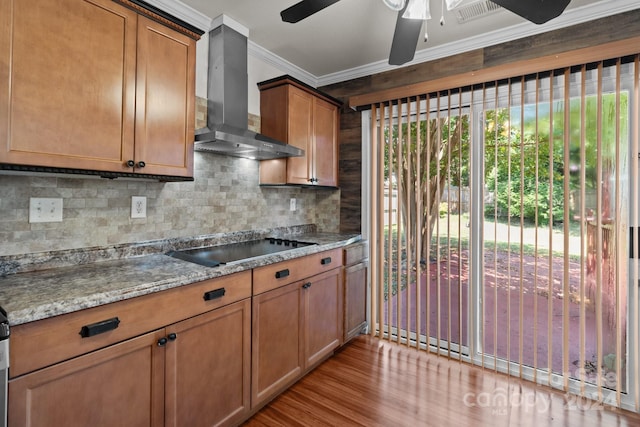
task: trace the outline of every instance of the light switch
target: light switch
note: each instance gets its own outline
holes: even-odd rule
[[[63,198],[30,198],[29,217],[29,223],[54,222],[61,222],[63,219],[62,213],[63,205]]]

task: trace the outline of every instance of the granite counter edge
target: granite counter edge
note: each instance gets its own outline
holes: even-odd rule
[[[362,239],[360,235],[354,235],[345,239],[296,249],[290,252],[278,253],[213,268],[204,267],[198,268],[197,272],[184,275],[176,274],[174,278],[153,282],[147,282],[106,292],[96,292],[64,301],[36,302],[32,306],[19,310],[8,311],[9,323],[14,326],[99,306],[117,302],[203,281],[225,276],[259,267],[342,247],[358,242]],[[178,261],[187,265],[194,266],[186,261]]]

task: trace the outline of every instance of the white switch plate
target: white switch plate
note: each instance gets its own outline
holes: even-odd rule
[[[29,223],[54,222],[61,222],[63,219],[62,213],[63,205],[63,198],[30,198],[29,215]]]
[[[296,200],[295,198],[291,198],[290,201],[290,211],[295,211],[296,209]]]
[[[131,218],[146,218],[146,197],[142,196],[132,196],[131,207]]]

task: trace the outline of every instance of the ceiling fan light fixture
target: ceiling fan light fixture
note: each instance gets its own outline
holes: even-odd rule
[[[426,20],[431,18],[429,0],[407,0],[407,5],[405,10],[401,18],[407,19]]]
[[[463,2],[463,0],[445,0],[446,2],[447,10],[452,10]]]
[[[403,9],[405,5],[406,1],[407,0],[382,0],[385,5],[390,9],[395,11],[399,11]]]

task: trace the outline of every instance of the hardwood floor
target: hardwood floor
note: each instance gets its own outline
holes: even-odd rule
[[[611,408],[603,408],[595,402],[584,400],[490,371],[425,353],[365,336],[360,336],[264,408],[243,425],[248,426],[383,426],[533,426],[640,426],[640,415]]]

